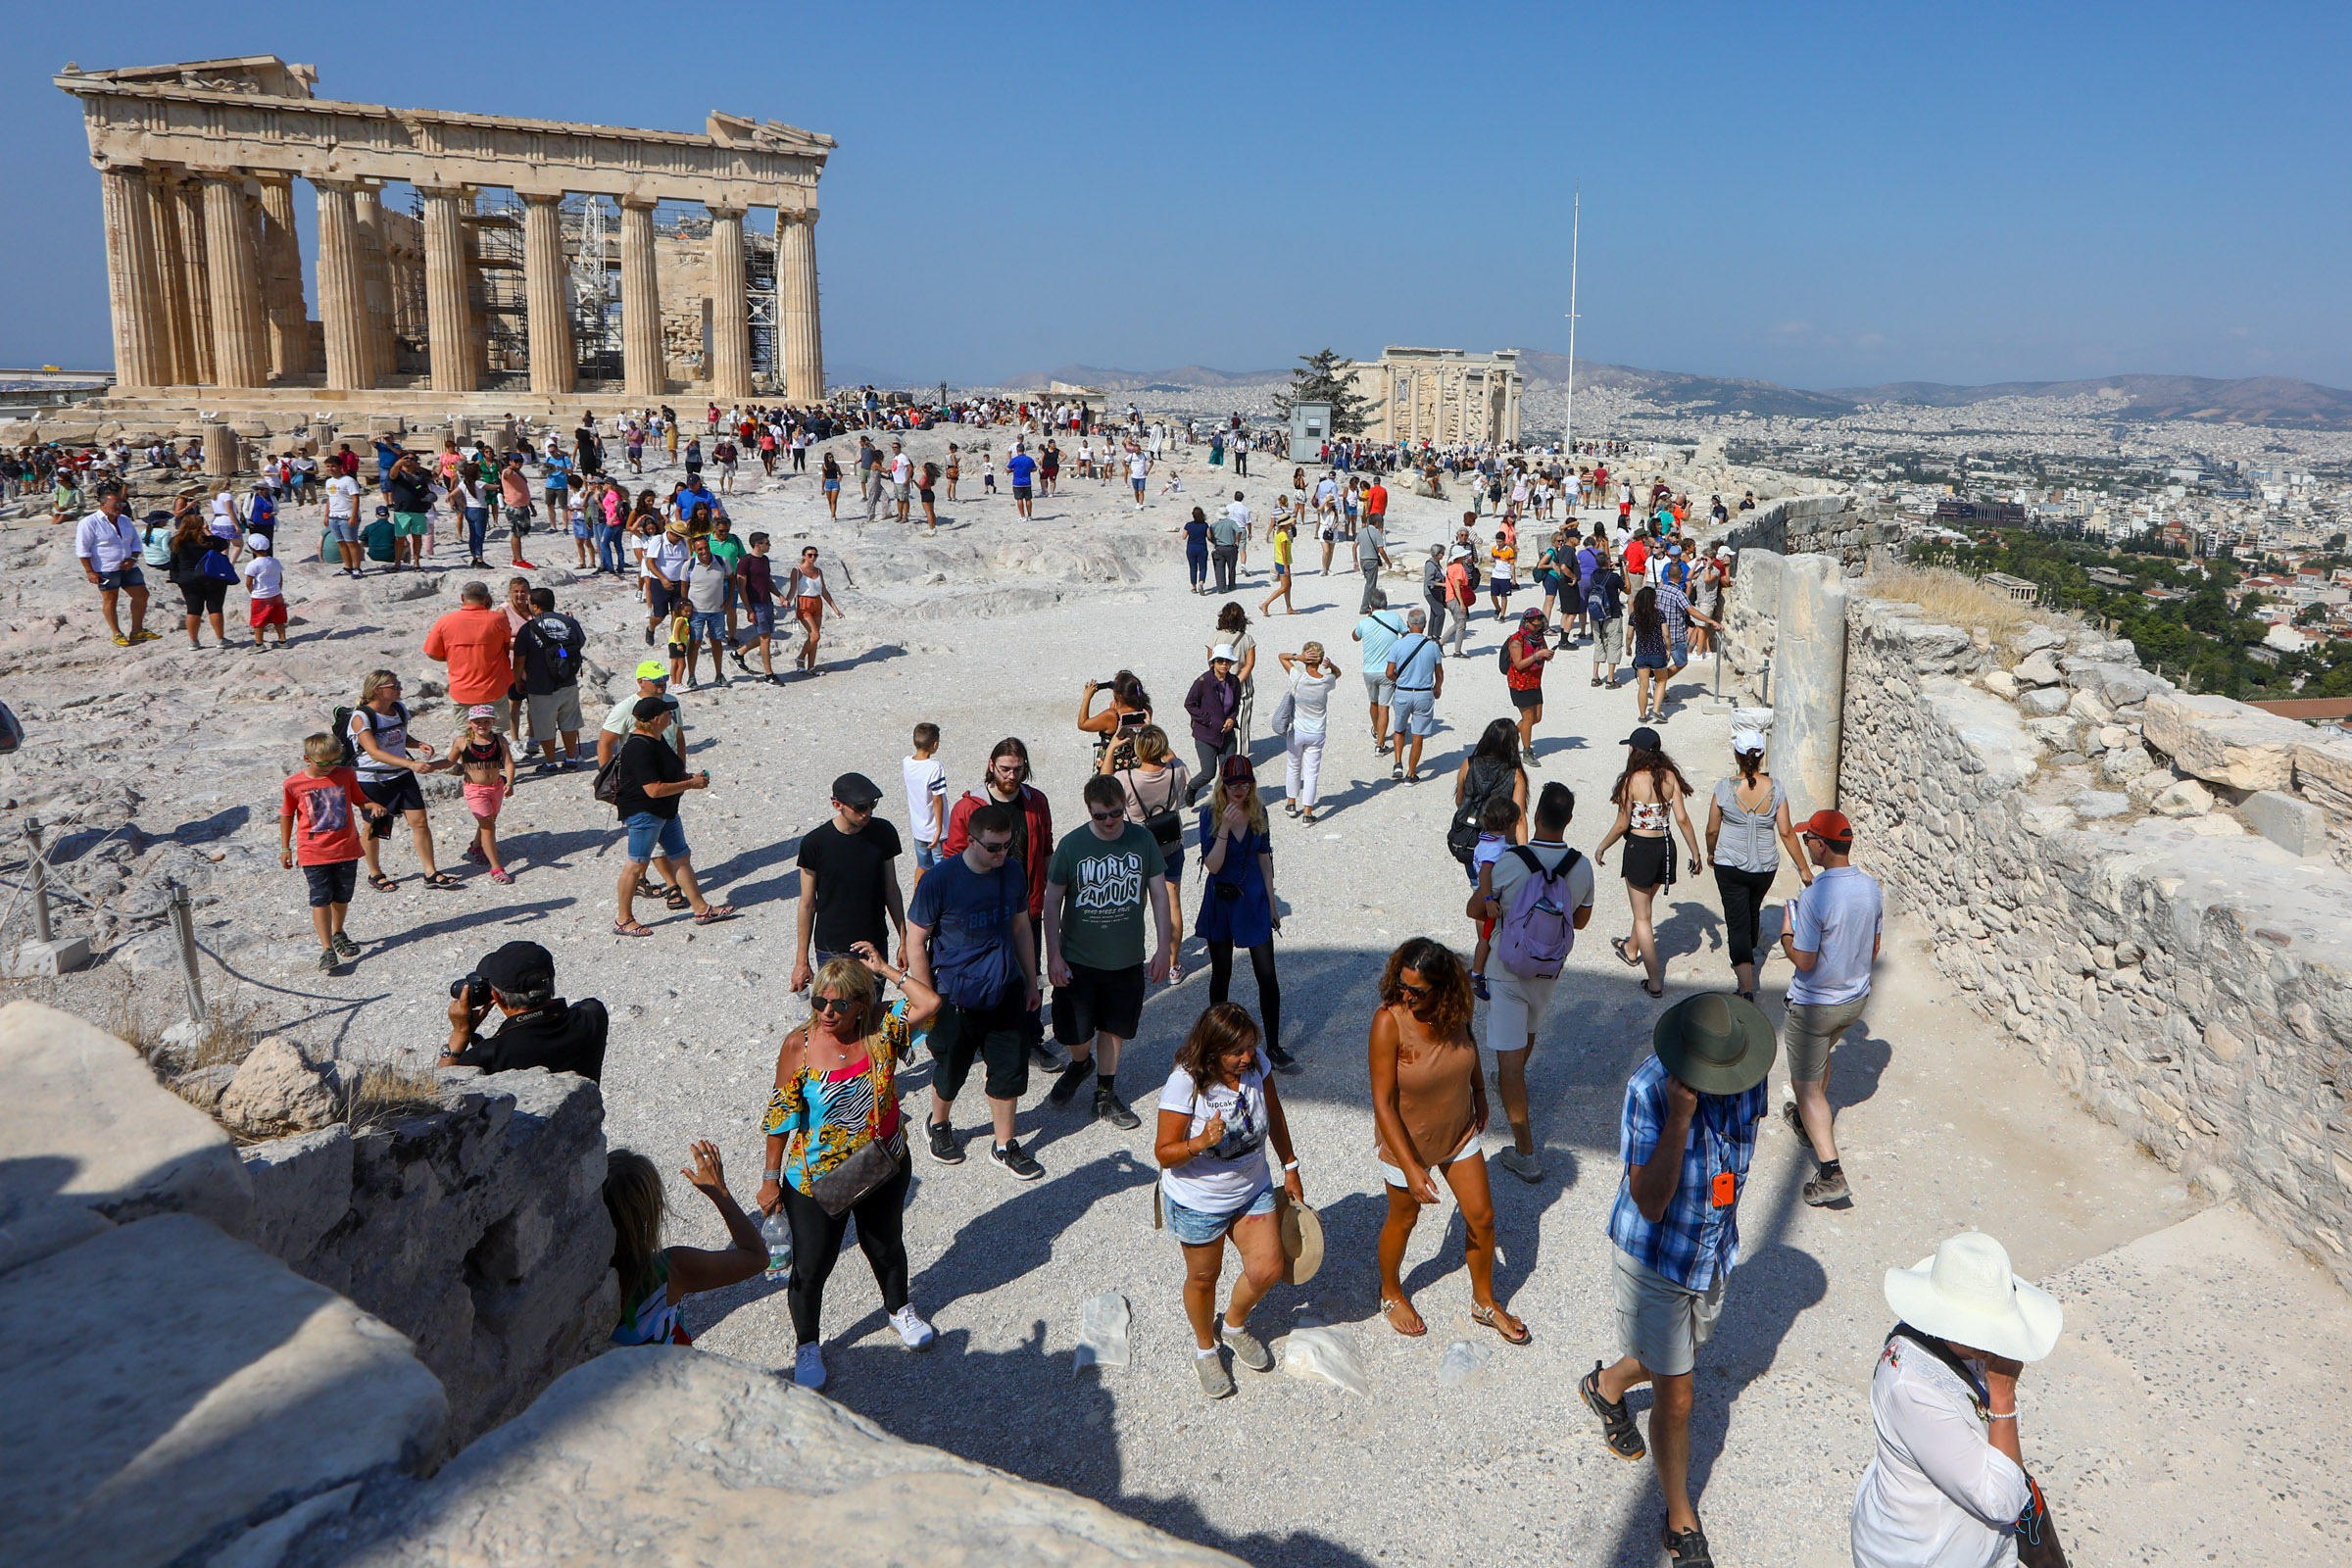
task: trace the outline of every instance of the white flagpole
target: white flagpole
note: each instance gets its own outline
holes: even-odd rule
[[[1573,196],[1572,224],[1571,306],[1568,316],[1569,325],[1565,445],[1572,473],[1574,460],[1573,437],[1573,402],[1576,325],[1578,318],[1577,305],[1577,285],[1578,256],[1581,239],[1581,189]]]

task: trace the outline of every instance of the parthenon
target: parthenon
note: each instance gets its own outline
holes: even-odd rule
[[[736,401],[767,389],[793,404],[821,401],[824,389],[813,232],[817,186],[834,139],[788,125],[712,112],[702,134],[339,102],[314,96],[317,69],[261,55],[90,73],[70,64],[53,81],[81,102],[92,161],[101,173],[118,401],[263,409],[429,394],[437,407],[598,397],[644,402],[683,391]],[[295,179],[308,181],[317,200],[318,318],[309,318],[295,210]],[[774,209],[774,238],[746,230],[747,212]],[[415,212],[395,211],[387,184],[413,189]],[[656,218],[662,203],[701,203],[696,213]],[[617,264],[604,236],[616,218]]]

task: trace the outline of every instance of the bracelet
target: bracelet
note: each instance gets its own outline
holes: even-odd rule
[[[772,1183],[780,1181],[781,1169],[769,1169],[762,1172],[763,1181]]]
[[[1285,1172],[1297,1171],[1299,1167],[1299,1161],[1294,1158],[1284,1162],[1282,1167]]]
[[[1987,1417],[1988,1421],[2011,1420],[2017,1420],[2019,1412],[2013,1409],[2007,1412],[1988,1412]]]

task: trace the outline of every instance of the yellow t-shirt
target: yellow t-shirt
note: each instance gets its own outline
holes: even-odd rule
[[[1277,564],[1286,565],[1291,564],[1295,531],[1288,523],[1275,528],[1273,544],[1274,560]]]

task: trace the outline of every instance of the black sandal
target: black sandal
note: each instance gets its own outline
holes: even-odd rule
[[[1610,1401],[1600,1396],[1597,1380],[1602,1367],[1597,1359],[1593,1368],[1579,1384],[1580,1396],[1602,1423],[1604,1444],[1615,1456],[1631,1461],[1646,1456],[1646,1446],[1624,1400]]]
[[[662,896],[664,904],[670,910],[683,910],[689,908],[691,902],[680,888],[673,885],[664,888]]]
[[[1643,965],[1638,948],[1629,952],[1634,940],[1631,936],[1612,940],[1612,947],[1621,960],[1628,966],[1640,968]]]
[[[1695,1524],[1690,1530],[1678,1532],[1668,1528],[1662,1528],[1662,1545],[1675,1568],[1714,1568],[1712,1556],[1702,1528]]]

